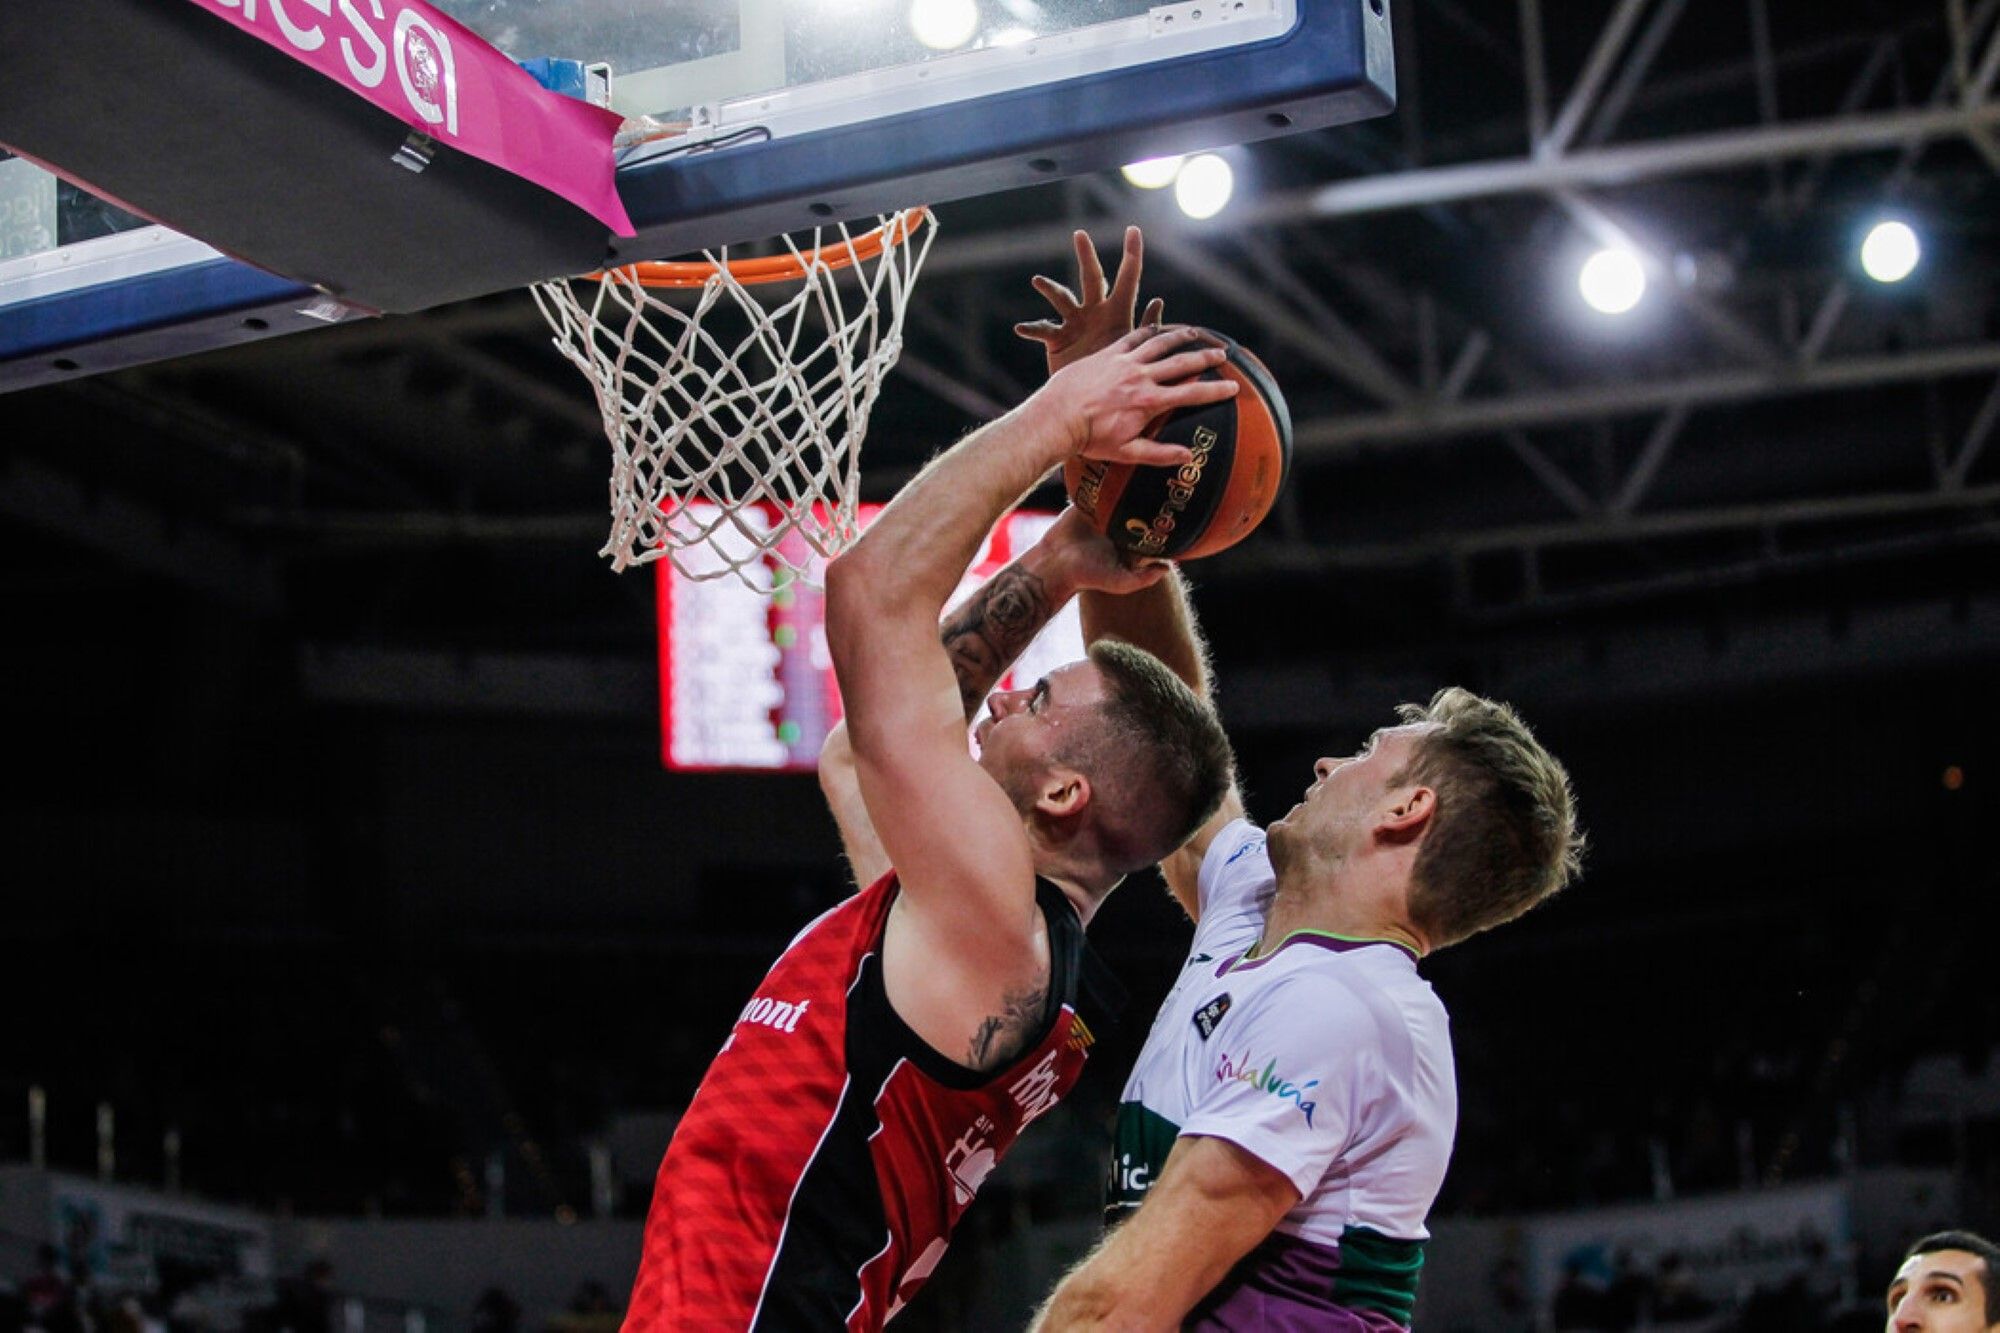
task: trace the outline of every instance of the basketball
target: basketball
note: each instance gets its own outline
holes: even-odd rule
[[[1116,545],[1138,557],[1177,560],[1197,559],[1225,550],[1253,532],[1269,512],[1287,477],[1294,444],[1288,406],[1268,370],[1255,355],[1219,333],[1203,332],[1227,350],[1227,361],[1203,373],[1205,378],[1233,378],[1241,387],[1236,396],[1219,402],[1176,411],[1150,425],[1148,437],[1192,449],[1193,460],[1177,468],[1076,459],[1065,467],[1065,483],[1070,499],[1098,531],[1108,534]]]

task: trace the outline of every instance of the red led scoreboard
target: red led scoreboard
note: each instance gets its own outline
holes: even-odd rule
[[[665,561],[656,562],[663,758],[668,769],[688,771],[735,770],[812,771],[826,735],[843,714],[825,642],[823,593],[807,584],[782,579],[773,561],[766,567],[768,591],[754,590],[737,577],[691,580]],[[1039,538],[1055,515],[1018,511],[998,525],[966,575],[955,598],[963,598]],[[1079,616],[1073,603],[1033,643],[1001,687],[1032,680],[1084,654]],[[883,506],[863,505],[858,518],[865,528]]]

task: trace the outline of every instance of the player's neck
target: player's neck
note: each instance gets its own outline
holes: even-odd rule
[[[1081,925],[1088,928],[1096,912],[1112,889],[1116,887],[1115,883],[1100,889],[1092,889],[1071,878],[1044,873],[1043,877],[1047,879],[1060,890],[1076,912]]]
[[[1351,940],[1382,940],[1400,945],[1421,958],[1429,949],[1399,906],[1405,896],[1392,885],[1369,885],[1352,876],[1301,884],[1282,874],[1255,953],[1262,958],[1289,936],[1307,930]]]
[[[1083,925],[1087,927],[1098,908],[1124,878],[1108,870],[1072,838],[1066,843],[1049,836],[1047,825],[1032,821],[1026,826],[1034,854],[1035,874],[1057,886],[1069,900]]]

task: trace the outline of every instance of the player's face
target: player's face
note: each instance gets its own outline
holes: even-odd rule
[[[1414,724],[1382,729],[1372,734],[1360,750],[1351,755],[1322,757],[1314,765],[1315,779],[1298,804],[1267,831],[1275,844],[1282,840],[1305,840],[1323,855],[1348,856],[1372,830],[1391,788],[1391,781],[1411,764],[1422,735],[1433,724]]]
[[[974,728],[982,765],[1020,805],[1025,794],[1030,802],[1034,785],[1080,726],[1088,725],[1109,691],[1097,666],[1086,660],[1063,666],[1024,689],[997,692],[988,700],[988,715]]]
[[[1971,1252],[1949,1249],[1911,1257],[1900,1268],[1887,1293],[1887,1333],[1986,1333],[1990,1326],[1985,1316],[1987,1269],[1984,1260]]]

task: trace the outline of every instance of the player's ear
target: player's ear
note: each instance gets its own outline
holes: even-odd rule
[[[1387,841],[1401,843],[1413,842],[1421,836],[1436,812],[1437,798],[1434,789],[1428,786],[1418,785],[1394,789],[1389,794],[1376,825],[1377,835]]]
[[[1092,794],[1088,777],[1073,769],[1057,767],[1051,769],[1043,778],[1036,803],[1037,812],[1054,819],[1067,819],[1082,813],[1088,807]]]

